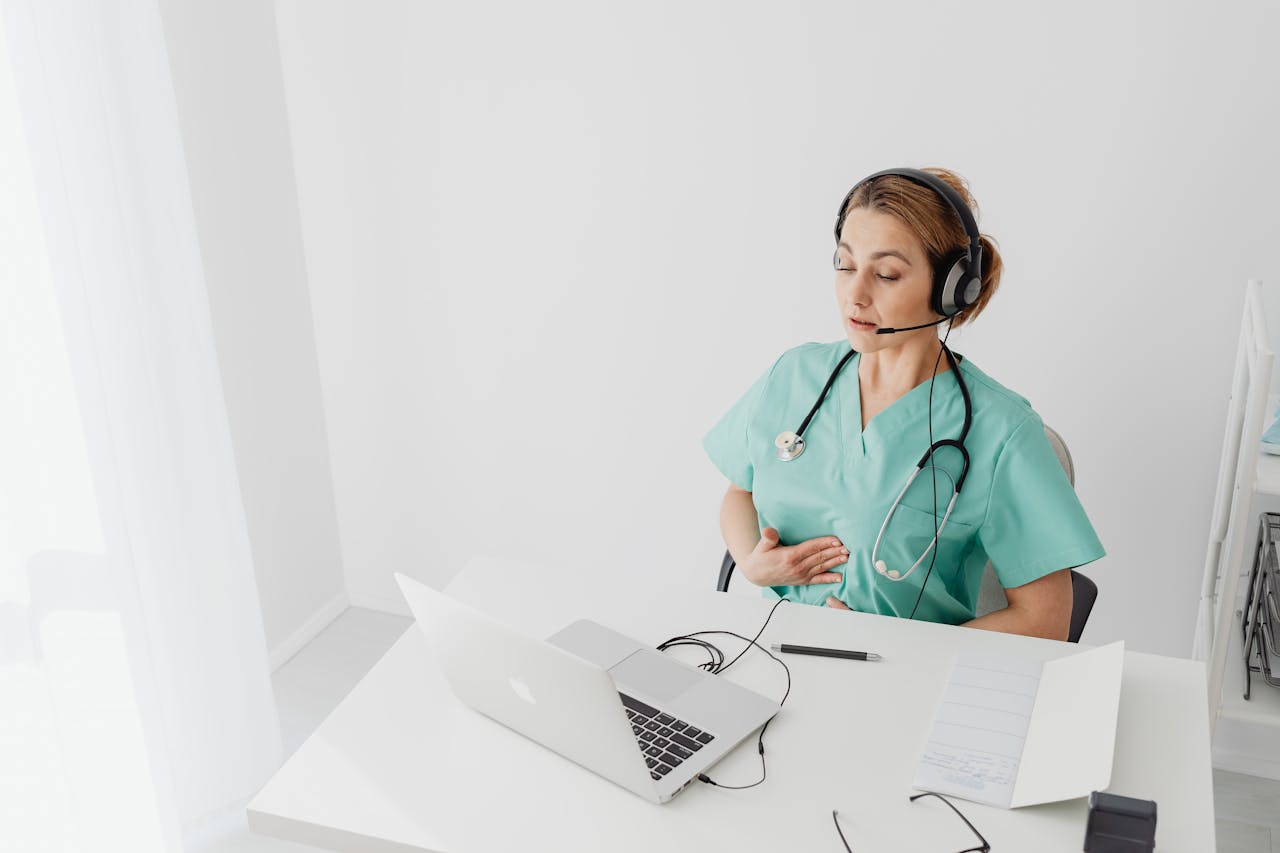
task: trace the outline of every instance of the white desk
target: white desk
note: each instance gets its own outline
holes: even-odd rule
[[[652,805],[465,708],[450,693],[421,631],[412,627],[250,803],[247,816],[253,831],[323,847],[356,851],[493,851],[840,850],[829,812],[837,807],[854,851],[950,851],[972,843],[969,831],[945,806],[931,799],[909,804],[910,785],[954,651],[963,648],[1049,659],[1074,651],[1069,644],[783,603],[760,642],[794,642],[878,651],[887,659],[879,664],[787,655],[793,682],[791,696],[766,735],[768,780],[747,792],[725,790],[695,783],[666,806]],[[1111,791],[1158,801],[1158,853],[1209,853],[1216,849],[1203,663],[1128,652],[1126,658]],[[541,637],[584,614],[653,644],[676,634],[718,627],[753,636],[771,605],[754,597],[705,591],[711,575],[693,577],[690,590],[673,591],[662,601],[597,574],[590,589],[549,571],[515,563],[488,561],[472,563],[448,588],[454,596]],[[1082,850],[1085,799],[1009,811],[956,801],[998,852]],[[769,695],[781,696],[785,681],[780,666],[753,650],[725,675]],[[724,759],[709,775],[724,784],[746,784],[760,777],[754,738]],[[726,652],[740,642],[724,637]]]

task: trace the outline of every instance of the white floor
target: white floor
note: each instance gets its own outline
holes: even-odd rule
[[[360,608],[349,608],[272,677],[281,723],[285,754],[290,756],[412,623],[410,619]],[[1280,853],[1280,783],[1245,775],[1214,770],[1214,782],[1218,853]],[[323,853],[316,848],[250,834],[241,808],[192,832],[187,838],[186,853]]]
[[[1246,775],[1214,770],[1215,812],[1219,853],[1280,853],[1280,783]]]

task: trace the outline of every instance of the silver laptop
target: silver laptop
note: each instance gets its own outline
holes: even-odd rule
[[[398,572],[396,579],[420,627],[436,649],[437,658],[455,695],[465,704],[555,752],[642,797],[659,804],[671,798],[776,714],[781,705],[771,699],[670,657],[597,623],[580,619],[544,641],[529,637]]]

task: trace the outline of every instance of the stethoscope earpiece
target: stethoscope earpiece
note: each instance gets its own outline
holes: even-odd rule
[[[883,560],[877,560],[874,565],[877,572],[891,579],[895,580],[899,579],[900,573],[896,570],[888,570],[886,564]]]

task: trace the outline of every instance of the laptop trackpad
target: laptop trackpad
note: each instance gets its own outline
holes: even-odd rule
[[[690,671],[658,652],[642,649],[608,670],[618,688],[625,692],[628,688],[659,701],[667,701],[675,698],[699,682],[702,677],[698,672]]]

